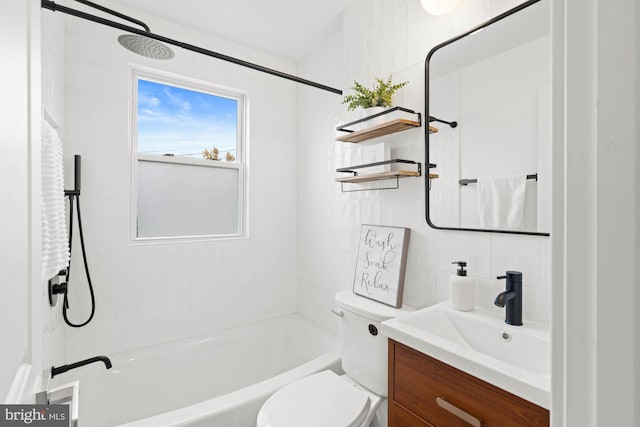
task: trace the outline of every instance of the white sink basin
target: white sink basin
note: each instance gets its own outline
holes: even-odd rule
[[[382,323],[382,332],[390,338],[442,361],[543,407],[549,408],[550,380],[550,337],[548,331],[536,325],[512,326],[504,323],[504,317],[500,317],[494,313],[477,309],[471,312],[462,312],[452,309],[447,301]]]

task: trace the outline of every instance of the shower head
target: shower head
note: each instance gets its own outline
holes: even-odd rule
[[[137,54],[154,59],[166,60],[174,58],[174,52],[168,47],[154,39],[140,35],[134,34],[126,34],[118,37],[119,43],[127,49]],[[150,32],[149,26],[144,22],[114,10],[88,0],[74,0],[77,2],[133,23],[142,27],[145,32]],[[97,17],[92,17],[102,23],[108,22]],[[54,4],[53,10],[61,9]],[[43,1],[43,7],[47,6],[47,2]]]
[[[174,55],[173,50],[157,40],[140,35],[132,34],[123,34],[118,37],[118,42],[126,49],[139,55],[154,59],[165,60],[173,59]]]

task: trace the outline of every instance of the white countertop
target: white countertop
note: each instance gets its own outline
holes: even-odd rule
[[[534,323],[527,323],[523,326],[512,326],[504,323],[504,319],[497,316],[492,312],[476,309],[470,312],[462,312],[452,309],[448,301],[382,322],[382,333],[392,339],[545,408],[550,409],[550,335],[548,329]],[[508,334],[508,338],[503,337],[503,333]]]

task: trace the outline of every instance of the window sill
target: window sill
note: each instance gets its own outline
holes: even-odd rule
[[[216,236],[212,235],[202,236],[186,236],[164,237],[158,237],[132,238],[129,243],[134,246],[143,245],[168,244],[177,243],[194,243],[209,242],[224,241],[250,239],[248,235],[239,235],[222,235]]]

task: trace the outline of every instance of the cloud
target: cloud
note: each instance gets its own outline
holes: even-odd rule
[[[191,102],[187,101],[180,95],[176,94],[167,87],[165,87],[164,92],[167,97],[169,102],[173,105],[186,112],[191,111],[192,107]]]
[[[144,93],[142,93],[142,92],[138,94],[138,104],[142,106],[153,107],[158,107],[162,104],[161,103],[160,99],[152,95]]]

